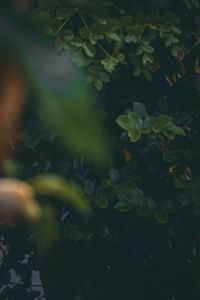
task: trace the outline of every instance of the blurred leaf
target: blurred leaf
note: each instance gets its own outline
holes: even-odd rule
[[[36,147],[39,143],[41,139],[41,138],[39,134],[35,135],[33,135],[23,134],[22,137],[22,139],[24,143],[26,148],[30,149]]]
[[[127,212],[132,210],[133,208],[133,204],[130,203],[125,201],[119,200],[121,201],[119,201],[115,204],[114,209],[120,212]]]
[[[117,198],[121,201],[127,202],[139,207],[143,207],[144,203],[145,203],[145,199],[144,194],[141,190],[134,185],[127,184],[123,184],[117,188],[117,190],[116,194]]]
[[[149,211],[145,208],[138,207],[136,208],[136,212],[140,217],[144,218],[146,218],[150,217]]]
[[[47,122],[54,128],[61,140],[61,142],[75,154],[82,155],[89,159],[97,162],[105,160],[106,156],[106,150],[108,150],[108,142],[106,145],[106,138],[103,134],[94,109],[94,104],[91,100],[91,96],[86,91],[84,85],[80,86],[77,82],[72,82],[69,86],[69,92],[65,99],[61,98],[54,98],[50,95],[46,94],[42,95],[42,109],[46,117]]]
[[[119,181],[120,177],[120,174],[118,170],[116,169],[113,169],[109,170],[109,176],[111,180],[115,183]]]
[[[118,117],[116,121],[118,125],[122,128],[126,130],[137,129],[141,128],[143,123],[142,121],[135,112],[131,112],[127,114],[129,115],[122,115]]]
[[[94,192],[95,187],[93,182],[90,180],[85,180],[85,191],[87,195],[91,196]]]
[[[76,70],[71,61],[67,58],[66,53],[61,53],[57,51],[39,34],[33,33],[29,24],[25,25],[14,18],[1,16],[1,24],[4,28],[4,31],[1,31],[0,37],[7,47],[15,50],[16,59],[18,59],[26,72],[27,78],[35,89],[40,102],[42,114],[45,115],[45,122],[58,133],[63,145],[72,151],[72,153],[80,154],[94,161],[103,161],[106,156],[108,143],[100,128],[99,124],[94,113],[94,106],[93,95],[90,94],[83,82],[81,74]],[[42,6],[46,6],[48,2],[45,1]],[[9,37],[4,32],[9,31]],[[50,4],[57,7],[57,4]]]
[[[32,227],[33,231],[32,235],[29,240],[33,242],[37,241],[40,249],[45,249],[56,239],[57,233],[56,225],[53,211],[47,206],[41,207],[40,214],[40,215],[36,223],[34,223]]]
[[[96,53],[95,48],[95,47],[89,44],[83,44],[83,48],[87,56],[92,57],[96,56],[95,55],[95,51]]]
[[[100,196],[96,198],[95,199],[95,203],[97,207],[102,208],[107,208],[109,204],[109,202],[106,196]]]
[[[147,110],[145,106],[140,102],[134,102],[133,107],[135,114],[136,112],[138,116],[143,120],[147,117]]]
[[[50,195],[57,198],[68,202],[72,205],[76,207],[78,209],[83,213],[89,213],[90,209],[89,205],[85,198],[83,197],[83,193],[78,187],[71,184],[64,180],[64,178],[59,176],[47,174],[43,175],[40,175],[33,179],[31,182],[33,186],[36,191],[37,192],[43,195]]]
[[[164,224],[168,222],[169,217],[167,212],[165,211],[158,211],[154,213],[154,216],[159,223]]]
[[[132,129],[134,130],[130,130],[128,131],[128,135],[130,138],[131,142],[136,142],[140,140],[142,131],[139,129],[134,129],[136,130]]]
[[[157,132],[158,129],[159,131],[164,128],[165,128],[169,125],[170,125],[172,118],[170,116],[166,115],[161,115],[156,118],[155,119],[153,123],[153,127],[152,125],[154,131]]]

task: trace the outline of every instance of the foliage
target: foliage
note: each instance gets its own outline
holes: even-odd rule
[[[43,195],[47,195],[50,194],[55,197],[58,198],[64,199],[69,201],[82,212],[85,213],[89,211],[89,206],[87,203],[86,198],[84,202],[81,191],[76,187],[74,187],[68,183],[64,181],[62,177],[50,175],[46,174],[47,175],[40,175],[35,178],[32,182],[32,183],[34,187],[37,192]]]
[[[9,64],[5,68],[6,72],[10,64],[10,59],[13,55],[13,48],[17,53],[11,61],[14,65],[21,65],[20,70],[23,71],[32,89],[39,101],[38,106],[43,123],[38,120],[38,124],[33,120],[28,120],[26,131],[23,135],[25,142],[30,148],[38,143],[41,139],[49,141],[54,139],[55,133],[59,136],[65,147],[69,147],[72,151],[89,157],[94,160],[101,160],[105,159],[105,141],[94,112],[94,104],[93,97],[82,82],[81,75],[64,55],[56,52],[54,48],[45,40],[41,40],[40,34],[32,33],[32,28],[28,22],[25,24],[11,14],[1,18],[2,27],[7,28],[8,34],[4,31],[0,31],[0,41],[2,45],[1,61],[5,60]]]
[[[136,113],[134,112],[129,112],[128,115],[123,115],[117,118],[117,122],[119,126],[128,131],[128,135],[130,138],[131,142],[135,142],[139,140],[142,134],[148,134],[155,139],[156,135],[157,135],[161,133],[165,136],[170,139],[174,139],[176,135],[185,135],[185,133],[183,129],[175,125],[172,121],[171,117],[170,117],[166,115],[160,115],[157,117],[147,116],[144,120],[140,119]]]
[[[99,91],[98,109],[92,106],[84,108],[84,101],[77,103],[75,114],[70,114],[70,105],[61,105],[57,115],[56,102],[49,100],[49,92],[44,104],[47,109],[49,103],[53,104],[45,117],[41,107],[36,109],[31,100],[23,122],[23,130],[20,137],[23,147],[16,150],[16,161],[20,166],[19,176],[33,183],[38,191],[38,200],[41,204],[50,206],[54,211],[57,222],[55,247],[58,247],[58,254],[45,255],[46,263],[45,268],[53,270],[55,276],[52,281],[47,277],[43,282],[49,299],[59,298],[93,300],[159,299],[195,300],[199,299],[199,253],[200,175],[200,168],[198,162],[200,158],[200,104],[199,100],[200,82],[200,66],[199,1],[189,0],[171,1],[164,0],[126,1],[64,1],[39,0],[30,18],[40,30],[54,42],[58,52],[70,57],[74,63],[84,71],[87,82],[93,84]],[[4,244],[12,245],[3,263],[3,283],[6,279],[15,244],[13,235],[19,237],[23,231],[22,246],[14,256],[12,266],[17,267],[20,260],[35,248],[34,239],[30,239],[30,232],[15,228],[8,233],[3,230]],[[92,125],[95,119],[109,134],[113,153],[100,169],[93,166],[88,157],[101,157],[99,150],[89,144],[99,136],[100,128]],[[89,214],[81,215],[76,209],[76,202],[79,209],[87,211],[90,206]],[[60,112],[63,117],[61,123],[59,119]],[[67,151],[61,147],[68,144]],[[72,93],[78,90],[76,84]],[[47,172],[56,175],[46,176]],[[59,135],[58,125],[62,130]],[[7,296],[11,291],[4,291]],[[27,287],[25,279],[23,286]]]
[[[142,10],[139,5],[141,1],[136,1],[132,4],[140,7],[137,9],[131,9],[132,13],[122,7],[122,9],[108,1],[67,1],[63,3],[60,1],[53,2],[49,1],[39,1],[39,6],[33,15],[34,21],[41,26],[41,30],[47,35],[55,39],[56,47],[70,56],[77,66],[86,68],[88,73],[86,77],[86,81],[95,85],[98,90],[102,88],[104,83],[110,82],[111,78],[116,77],[116,72],[124,68],[130,68],[134,76],[138,76],[142,75],[151,82],[153,74],[159,70],[164,76],[173,77],[172,82],[177,80],[177,77],[184,77],[186,72],[183,60],[185,56],[192,52],[196,56],[195,41],[195,37],[188,40],[188,33],[190,29],[195,34],[195,20],[189,25],[191,29],[184,27],[181,21],[181,11],[185,12],[186,8],[192,10],[199,6],[199,1],[180,1],[180,6],[176,7],[176,2],[173,12],[173,3],[171,11],[158,11],[152,10],[155,1],[147,1],[148,3],[143,5]]]

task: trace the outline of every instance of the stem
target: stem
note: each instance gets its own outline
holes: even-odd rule
[[[116,10],[121,14],[124,15],[125,11],[125,10],[119,7],[110,1],[111,2],[108,2],[109,5]]]
[[[97,46],[107,55],[105,56],[110,56],[108,57],[113,58],[101,44],[97,41]],[[89,29],[89,27],[83,15],[81,14],[79,14],[80,18],[82,22],[85,27],[85,28]]]
[[[81,13],[79,13],[80,18],[82,22],[85,27],[85,28],[89,29],[89,27],[85,19]]]
[[[117,11],[119,11],[117,12],[123,15],[125,12],[125,10],[116,5],[111,1],[108,1],[106,4],[111,7],[115,9]],[[97,3],[101,3],[105,4],[105,1],[97,1]]]
[[[60,32],[71,18],[71,16],[65,19],[65,20],[60,26],[57,30],[55,34],[56,35]]]
[[[98,42],[97,43],[98,47],[107,55],[105,56],[110,56],[108,57],[113,58],[112,55],[110,55],[104,47]]]

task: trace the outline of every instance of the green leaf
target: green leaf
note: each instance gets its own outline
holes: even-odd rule
[[[152,55],[147,53],[144,53],[142,57],[142,63],[145,68],[147,68],[145,67],[149,64],[152,64],[154,61],[154,59]],[[151,79],[152,80],[148,79],[150,75],[147,75],[147,77],[144,73],[147,72],[151,74],[152,75],[150,71],[148,69],[144,69],[143,71],[143,74],[148,81],[149,81],[153,80]]]
[[[152,82],[152,73],[149,71],[144,69],[142,72],[146,80],[150,82],[151,80]]]
[[[172,26],[171,28],[173,32],[175,32],[177,34],[181,34],[181,32],[180,28],[176,27],[177,26]]]
[[[136,142],[140,140],[142,132],[142,130],[138,129],[132,129],[128,131],[128,135],[130,138],[131,142]]]
[[[43,250],[48,248],[51,243],[56,240],[57,234],[56,223],[54,214],[52,210],[49,206],[44,206],[40,208],[40,214],[39,218],[33,227],[33,236],[32,236],[38,243],[38,247]]]
[[[103,209],[108,207],[109,203],[108,199],[104,196],[99,197],[95,198],[95,202],[96,206]]]
[[[159,126],[163,128],[167,127],[171,123],[172,119],[170,116],[166,115],[161,115],[159,116],[158,116],[156,120],[158,125]]]
[[[186,135],[184,130],[180,127],[173,124],[170,128],[171,131],[176,135],[180,135],[185,136]]]
[[[171,124],[172,120],[172,118],[170,116],[166,115],[161,115],[157,117],[156,117],[153,122],[152,127],[153,131],[155,132],[159,132],[163,129],[165,129]]]
[[[98,163],[105,161],[108,156],[108,149],[109,143],[101,128],[100,122],[96,117],[94,102],[92,101],[91,96],[86,89],[84,82],[70,80],[68,87],[68,95],[63,95],[59,94],[60,98],[55,97],[49,93],[42,96],[42,105],[41,109],[44,113],[46,117],[47,123],[51,125],[56,132],[58,137],[66,148],[74,155],[81,155],[90,160],[92,160]],[[100,84],[102,85],[100,80]]]
[[[95,189],[94,184],[91,180],[85,180],[84,185],[86,194],[90,196],[94,193],[94,187]]]
[[[155,118],[151,116],[149,116],[144,120],[143,125],[142,132],[146,134],[147,134],[151,133],[152,128],[152,124],[153,124]]]
[[[138,65],[134,68],[133,75],[136,76],[140,76],[142,71],[142,68]]]
[[[162,132],[167,138],[171,140],[175,139],[175,135],[172,131],[164,130],[166,129],[162,130]]]
[[[71,184],[64,180],[63,177],[58,176],[56,175],[47,174],[43,175],[39,175],[30,182],[33,186],[36,192],[43,195],[50,195],[57,198],[68,202],[74,206],[78,209],[83,213],[89,213],[90,209],[90,207],[88,203],[83,196],[83,192],[78,187]]]
[[[73,32],[70,30],[65,29],[64,31],[63,29],[59,36],[61,41],[64,43],[68,43],[70,40],[71,42],[74,37]]]
[[[134,206],[143,207],[145,202],[145,200],[144,193],[138,188],[137,188],[135,184],[128,184],[124,183],[117,187],[116,195],[119,200],[133,204]]]
[[[112,73],[115,69],[118,63],[119,63],[118,60],[113,57],[107,56],[106,58],[101,60],[101,64],[103,65],[105,70],[110,73]]]
[[[143,48],[143,50],[148,53],[153,53],[154,52],[154,48],[150,45],[146,44],[148,45],[144,45]]]
[[[128,116],[126,115],[119,116],[116,121],[118,125],[122,128],[126,130],[128,130],[128,135],[133,143],[139,140],[141,136],[143,126],[143,122],[138,116],[135,112],[131,112],[127,114],[129,115]]]
[[[116,121],[119,126],[126,130],[135,129],[137,129],[142,128],[143,124],[143,122],[138,116],[135,112],[131,112],[127,114],[129,115],[122,115],[118,117]]]
[[[86,83],[91,84],[91,83],[95,83],[96,79],[96,76],[91,75],[87,75],[85,78]]]
[[[88,68],[88,72],[92,74],[93,75],[98,75],[98,74],[100,70],[99,66],[95,65],[90,66]]]
[[[134,112],[142,119],[140,120],[144,120],[147,116],[147,110],[144,104],[140,102],[134,102],[133,106]]]
[[[128,202],[123,201],[119,201],[115,204],[114,209],[120,212],[127,212],[132,210],[133,208],[133,204],[132,204]]]
[[[122,115],[118,117],[116,121],[119,126],[124,129],[127,130],[134,128],[136,123],[134,119],[132,118],[130,118],[126,115]]]
[[[90,35],[90,31],[89,28],[84,27],[80,27],[79,29],[79,33],[81,37],[81,38],[85,39],[89,37],[88,36]]]
[[[137,41],[137,37],[134,35],[132,35],[128,34],[125,38],[125,42],[128,43],[136,43]]]
[[[165,211],[158,211],[154,213],[154,216],[159,223],[164,224],[168,222],[169,218],[168,213]]]
[[[77,37],[76,37],[72,40],[71,41],[71,45],[74,46],[79,47],[83,47],[84,46],[83,41],[81,38]]]
[[[179,43],[179,39],[174,37],[175,36],[170,36],[165,42],[165,46],[167,47],[171,47],[174,43],[175,44]]]
[[[87,56],[93,58],[95,56],[96,52],[95,47],[93,45],[89,44],[84,44],[82,45],[85,52]]]
[[[119,37],[116,33],[112,32],[110,33],[106,33],[106,37],[111,40],[116,42],[120,42],[121,41],[120,36]]]
[[[143,121],[141,120],[136,112],[129,112],[128,114],[128,118],[129,118],[135,122],[134,128],[138,129],[142,128],[143,125]]]
[[[41,139],[41,136],[38,134],[27,134],[29,133],[25,134],[22,135],[22,139],[24,143],[26,148],[31,149],[37,146],[39,143]]]
[[[85,238],[84,232],[83,234],[81,231],[80,231],[76,229],[72,229],[74,230],[69,230],[66,235],[67,235],[68,238],[74,240],[74,241],[78,241],[84,238]]]
[[[115,183],[117,183],[118,182],[120,178],[120,174],[118,170],[116,169],[110,169],[109,172],[109,176],[111,180]]]
[[[150,213],[149,212],[146,208],[142,207],[144,208],[138,207],[136,208],[136,212],[140,217],[145,218],[146,218],[150,217]]]
[[[82,50],[78,50],[80,51],[72,52],[74,53],[70,55],[71,60],[72,60],[77,67],[83,67],[88,66],[91,62],[91,58],[86,57]],[[67,54],[68,55],[69,55],[68,51]]]
[[[101,80],[97,78],[98,79],[96,79],[94,84],[97,90],[101,90],[103,88],[103,84]]]
[[[110,77],[108,73],[104,72],[100,72],[99,75],[99,77],[101,81],[106,83],[110,82]]]
[[[173,46],[171,52],[174,57],[177,58],[179,51],[180,50],[179,47]]]
[[[143,53],[143,48],[144,47],[141,46],[137,47],[136,51],[136,55],[139,56]]]

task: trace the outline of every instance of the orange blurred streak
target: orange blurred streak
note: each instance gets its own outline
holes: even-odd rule
[[[128,149],[123,149],[123,157],[126,162],[127,162],[133,159],[133,155],[130,153]]]
[[[0,145],[0,164],[2,164],[5,159],[9,156],[13,145],[18,133],[19,125],[22,115],[23,108],[25,101],[26,97],[26,93],[25,82],[20,72],[15,68],[10,68],[2,74],[0,85]]]

